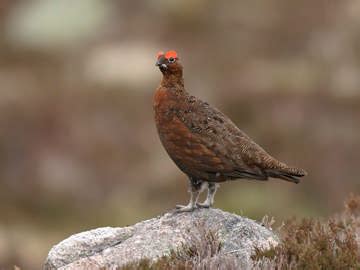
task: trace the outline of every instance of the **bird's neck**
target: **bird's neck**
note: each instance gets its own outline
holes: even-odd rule
[[[185,91],[184,86],[184,80],[182,74],[163,74],[163,77],[161,81],[161,86],[162,86],[168,89],[174,89],[181,90]]]

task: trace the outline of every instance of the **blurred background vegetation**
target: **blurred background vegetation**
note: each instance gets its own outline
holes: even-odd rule
[[[237,125],[277,158],[307,170],[310,174],[298,185],[275,180],[266,183],[242,181],[223,184],[217,196],[216,207],[257,219],[267,214],[275,216],[279,221],[288,216],[326,216],[342,207],[342,202],[349,192],[357,193],[360,187],[358,172],[360,157],[360,2],[356,0],[332,1],[244,0],[234,1],[151,0],[147,1],[43,0],[34,1],[0,0],[0,269],[16,264],[24,269],[39,269],[51,246],[71,234],[100,226],[125,226],[162,213],[188,200],[186,177],[173,164],[160,144],[153,121],[152,97],[162,75],[154,66],[157,50],[177,49],[185,68],[186,87],[189,91],[216,106],[232,118]]]

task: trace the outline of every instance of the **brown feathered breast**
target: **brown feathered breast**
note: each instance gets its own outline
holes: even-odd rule
[[[174,84],[170,89],[163,85],[158,88],[154,97],[154,107],[156,124],[161,141],[169,155],[181,170],[191,177],[211,182],[220,182],[228,180],[241,178],[263,180],[267,180],[270,176],[297,183],[298,178],[307,174],[303,170],[290,167],[272,157],[262,148],[254,142],[234,124],[231,120],[218,110],[212,107],[207,103],[189,95],[181,85]]]

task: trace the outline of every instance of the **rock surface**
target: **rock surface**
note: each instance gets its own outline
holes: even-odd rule
[[[201,232],[211,231],[216,235],[221,243],[221,254],[232,254],[241,265],[251,265],[250,257],[255,247],[264,248],[277,244],[277,238],[275,234],[253,220],[225,212],[218,209],[199,209],[189,213],[178,213],[170,212],[158,217],[138,223],[132,226],[121,228],[115,228],[107,227],[95,229],[73,235],[56,245],[51,249],[45,262],[44,269],[96,269],[100,268],[113,269],[144,258],[153,260],[167,254],[172,250],[176,251],[190,244],[192,237],[196,237]]]

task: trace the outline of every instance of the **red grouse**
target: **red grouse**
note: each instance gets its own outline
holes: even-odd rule
[[[295,183],[299,183],[299,178],[307,174],[304,170],[288,166],[272,157],[262,148],[253,141],[243,132],[226,116],[217,109],[205,102],[189,94],[184,88],[183,69],[176,51],[169,51],[165,53],[158,53],[156,63],[163,75],[160,85],[157,89],[154,98],[155,121],[160,139],[164,147],[171,158],[176,164],[189,178],[191,199],[187,206],[177,206],[179,212],[190,211],[197,207],[210,207],[214,202],[214,196],[219,182],[238,179],[251,179],[264,181],[272,177]],[[199,195],[206,187],[209,192],[204,203],[197,203]]]

